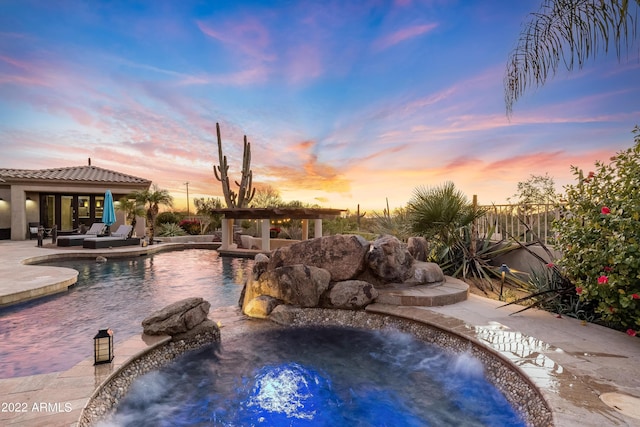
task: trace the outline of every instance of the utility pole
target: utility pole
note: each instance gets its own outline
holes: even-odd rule
[[[189,182],[185,182],[186,187],[187,199],[187,217],[190,217],[189,199]]]

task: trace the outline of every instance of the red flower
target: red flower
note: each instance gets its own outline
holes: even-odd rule
[[[598,284],[602,285],[603,284],[607,284],[608,282],[608,277],[604,275],[602,275],[596,280],[598,280]]]
[[[639,295],[636,293],[635,293],[631,295],[631,298],[634,299],[640,299],[640,295]]]
[[[603,206],[601,209],[601,213],[606,215],[609,214],[610,214],[611,210],[607,206]]]
[[[592,171],[590,171],[588,175],[589,180],[590,179],[594,177],[595,175],[596,174]]]
[[[547,267],[552,268],[556,265],[555,264],[551,262],[550,262],[546,264]]]
[[[583,291],[583,288],[581,287],[576,287],[576,294],[581,295]]]
[[[610,313],[614,313],[615,311],[614,307],[613,306],[609,306],[609,309]]]
[[[636,336],[636,331],[632,329],[629,329],[625,332],[630,336]]]
[[[613,270],[612,267],[608,266],[604,266],[603,269],[606,272],[611,272]]]

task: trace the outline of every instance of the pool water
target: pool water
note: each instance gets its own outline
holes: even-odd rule
[[[137,379],[112,416],[100,423],[101,427],[126,426],[402,426],[525,426],[523,422],[500,393],[484,378],[482,363],[468,355],[451,355],[434,346],[397,331],[374,331],[351,328],[326,327],[278,329],[236,337],[187,353],[165,368],[152,372]]]
[[[154,255],[122,259],[110,259],[105,263],[83,260],[54,262],[47,264],[79,270],[78,281],[67,292],[0,309],[0,378],[6,378],[62,371],[93,355],[93,338],[99,329],[113,329],[116,343],[142,332],[141,321],[155,310],[187,297],[201,297],[210,302],[213,308],[237,305],[242,286],[254,260],[220,257],[216,251],[196,249],[158,253]]]

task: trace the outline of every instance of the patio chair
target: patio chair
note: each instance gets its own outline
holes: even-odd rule
[[[29,238],[30,240],[37,236],[39,227],[40,226],[39,222],[29,222],[28,224],[29,234]]]
[[[94,223],[85,234],[70,235],[64,236],[59,236],[57,239],[57,246],[80,246],[85,239],[88,238],[96,237],[104,233],[105,225],[104,223]]]

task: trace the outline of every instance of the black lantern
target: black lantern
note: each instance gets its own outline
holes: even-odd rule
[[[94,365],[105,363],[110,363],[113,359],[114,355],[113,348],[113,331],[109,329],[101,329],[98,333],[94,338]]]

